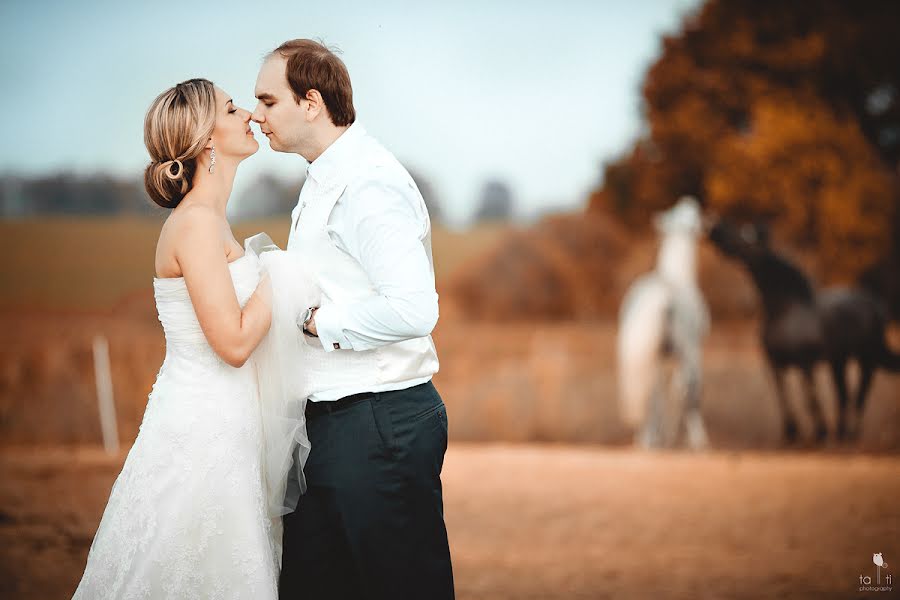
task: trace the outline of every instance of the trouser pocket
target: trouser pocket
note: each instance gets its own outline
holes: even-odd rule
[[[396,452],[394,434],[394,428],[389,409],[383,402],[373,399],[367,401],[372,419],[372,425],[384,451],[388,454],[392,454]]]

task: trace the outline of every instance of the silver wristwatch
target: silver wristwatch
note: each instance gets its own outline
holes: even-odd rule
[[[319,337],[308,330],[308,325],[311,320],[316,309],[316,307],[310,307],[305,310],[300,319],[298,319],[298,324],[300,324],[302,332],[306,335],[312,337]]]

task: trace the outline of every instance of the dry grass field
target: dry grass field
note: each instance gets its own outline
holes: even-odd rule
[[[498,324],[446,320],[434,332],[442,367],[434,380],[448,407],[453,440],[526,442],[530,441],[623,444],[631,439],[618,418],[613,350],[615,339],[615,325],[607,322],[571,323]],[[164,339],[150,303],[142,314],[133,307],[137,316],[0,314],[0,326],[8,343],[0,348],[0,440],[14,444],[100,443],[91,351],[91,338],[100,332],[109,339],[113,382],[120,434],[126,444],[136,436],[148,394],[164,356]],[[753,324],[726,324],[715,329],[706,343],[703,411],[714,447],[732,449],[779,448],[779,411],[765,365],[759,353]],[[865,414],[859,448],[866,451],[900,452],[900,377],[881,372],[875,378]],[[833,423],[836,399],[824,368],[817,373],[827,418]],[[803,418],[807,414],[799,393],[794,393],[795,408]],[[800,422],[809,433],[809,419]],[[800,381],[790,380],[795,389]]]
[[[0,222],[0,251],[5,258],[0,268],[0,311],[41,310],[64,311],[107,311],[136,292],[151,289],[155,246],[162,219],[106,217],[72,219],[59,217]],[[435,226],[433,236],[436,276],[441,281],[468,259],[489,247],[507,227],[502,225],[483,225],[469,231],[457,232]],[[233,227],[235,236],[239,241],[264,230],[282,248],[286,246],[290,217],[240,222]]]

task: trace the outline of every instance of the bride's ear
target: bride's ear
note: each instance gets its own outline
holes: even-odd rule
[[[214,146],[212,138],[210,137],[207,142],[207,143],[204,148],[208,150],[211,150],[213,147]]]

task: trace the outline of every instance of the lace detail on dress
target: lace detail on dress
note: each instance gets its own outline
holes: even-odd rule
[[[171,346],[167,350],[167,356],[172,360],[176,360],[186,362],[190,362],[197,369],[215,370],[227,364],[219,356],[208,344],[194,343],[183,343]]]

